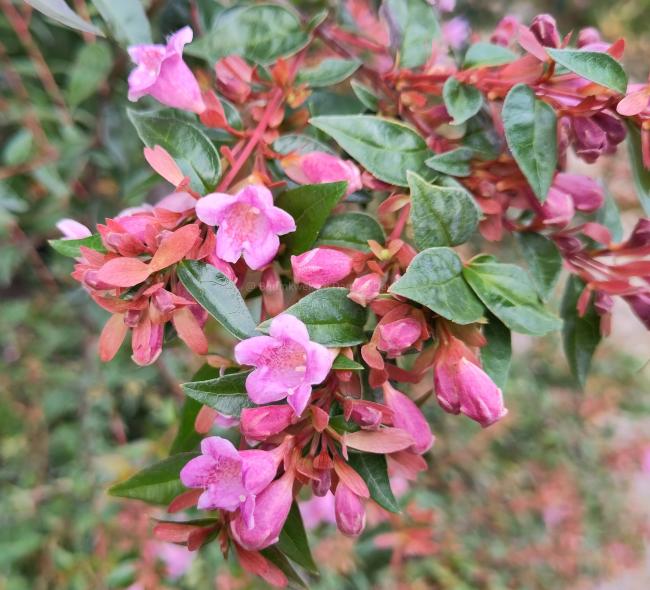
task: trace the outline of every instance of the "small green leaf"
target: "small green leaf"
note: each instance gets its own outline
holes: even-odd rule
[[[278,137],[273,144],[273,149],[282,154],[297,153],[302,155],[308,153],[316,151],[320,151],[332,154],[334,153],[332,149],[311,136],[300,134],[289,134]]]
[[[93,3],[108,26],[114,38],[124,47],[140,44],[152,44],[150,25],[142,4],[140,0],[93,0]]]
[[[627,89],[627,75],[619,62],[607,53],[572,49],[564,49],[546,48],[547,53],[559,64],[571,71],[586,79],[624,94]]]
[[[326,245],[352,249],[370,253],[368,240],[374,240],[384,245],[385,237],[384,231],[374,217],[361,212],[348,212],[335,215],[328,218],[321,230],[316,241],[316,245]]]
[[[642,207],[646,215],[650,215],[650,169],[645,168],[643,161],[640,132],[638,126],[629,120],[627,123],[628,133],[627,140],[630,160],[637,196]]]
[[[348,59],[326,58],[315,67],[302,69],[297,76],[297,82],[306,84],[313,88],[333,86],[343,81],[352,75],[360,66],[361,62],[355,59]]]
[[[489,312],[487,315],[488,322],[483,329],[483,333],[488,343],[480,349],[482,365],[485,371],[499,388],[505,387],[508,377],[512,354],[511,333],[509,329],[496,317]]]
[[[141,112],[128,109],[128,115],[143,143],[147,146],[152,148],[156,145],[160,145],[169,153],[179,166],[184,174],[190,177],[192,187],[201,194],[209,193],[215,188],[221,173],[221,164],[217,150],[209,139],[198,127],[187,121],[167,116],[162,116],[154,112]]]
[[[85,238],[77,239],[63,239],[49,240],[49,244],[55,251],[64,256],[72,258],[77,258],[81,256],[80,247],[82,246],[105,254],[106,250],[99,234],[94,234]]]
[[[245,384],[247,378],[251,371],[242,371],[207,380],[189,382],[182,385],[184,393],[201,404],[212,408],[225,415],[233,417],[239,417],[242,409],[254,406],[248,396]]]
[[[371,496],[378,504],[390,512],[399,513],[400,507],[393,494],[388,476],[386,459],[384,455],[372,453],[365,453],[349,452],[349,464],[360,475],[367,485]]]
[[[66,92],[68,103],[73,109],[86,99],[93,95],[106,79],[112,67],[112,58],[109,46],[103,42],[97,42],[92,44],[82,45],[76,56],[68,78]]]
[[[456,323],[463,324],[469,324],[480,320],[483,316],[484,308],[467,284],[462,275],[463,265],[456,252],[449,248],[439,247],[425,250],[418,254],[411,262],[404,276],[390,287],[389,292],[402,296],[424,305],[436,313]]]
[[[474,258],[463,270],[463,275],[471,287],[488,309],[513,331],[533,335],[542,335],[561,328],[561,320],[546,310],[540,302],[536,291],[527,273],[519,266],[497,262],[493,257],[484,255]]]
[[[536,98],[533,90],[524,84],[518,84],[510,90],[505,100],[503,110],[503,120],[507,142],[514,158],[540,202],[544,203],[557,168],[557,124],[555,112],[551,106]]]
[[[471,148],[475,156],[484,160],[494,160],[499,156],[503,148],[503,141],[500,135],[496,130],[490,116],[486,113],[481,111],[465,123],[466,131],[462,141],[464,146]]]
[[[376,113],[379,109],[379,99],[372,89],[356,80],[352,80],[351,85],[353,92],[360,102],[369,110]]]
[[[537,233],[527,232],[518,234],[518,239],[535,286],[542,300],[547,300],[555,287],[560,276],[562,268],[562,257],[555,243],[549,239]]]
[[[581,318],[578,314],[577,307],[578,300],[585,286],[584,282],[575,275],[571,275],[567,283],[561,307],[561,315],[564,320],[563,335],[563,341],[565,354],[572,372],[581,387],[584,388],[593,356],[601,339],[600,326],[600,317],[595,310],[592,299],[589,304],[585,313]]]
[[[474,156],[473,150],[466,147],[461,147],[450,151],[439,154],[426,160],[426,165],[430,168],[442,174],[458,177],[468,177],[471,173],[471,167],[470,163]]]
[[[88,22],[79,16],[66,4],[65,0],[25,0],[26,3],[42,13],[56,22],[72,29],[81,31],[104,37],[103,33],[99,28]]]
[[[479,67],[483,67],[504,65],[513,61],[517,58],[517,55],[508,49],[502,46],[486,42],[477,42],[469,47],[465,55],[464,64],[464,68]]]
[[[180,453],[171,456],[137,473],[125,481],[113,485],[108,491],[109,495],[140,500],[149,503],[163,505],[169,504],[175,497],[186,490],[179,478],[180,472],[187,462],[196,457],[198,453]]]
[[[372,174],[381,180],[399,186],[407,186],[406,171],[420,171],[425,168],[424,161],[432,155],[423,138],[411,128],[397,121],[369,115],[356,115],[338,116],[331,116],[314,117],[309,121],[312,125],[331,136],[339,145]]]
[[[305,323],[309,333],[310,339],[325,346],[332,347],[354,346],[366,341],[364,330],[367,314],[366,309],[350,300],[346,295],[350,292],[344,288],[326,288],[310,293],[284,312],[295,316]],[[272,320],[268,320],[259,326],[260,331],[267,331]]]
[[[332,367],[333,370],[343,370],[360,371],[364,370],[364,366],[357,362],[348,358],[340,353],[334,360]]]
[[[411,172],[407,173],[411,194],[411,202],[412,206],[410,214],[414,229],[416,246],[420,249],[439,246],[452,246],[461,244],[467,241],[477,227],[480,214],[478,207],[467,191],[461,188],[447,188],[430,184],[416,174]]]
[[[205,309],[227,330],[238,339],[245,339],[255,334],[256,325],[236,285],[222,273],[211,265],[202,262],[191,260],[185,260],[176,266],[179,279],[197,302]]]
[[[318,574],[318,568],[314,561],[309,545],[302,518],[300,511],[295,500],[292,504],[288,517],[282,530],[277,544],[277,548],[296,563],[312,573]]]
[[[483,98],[481,92],[473,86],[459,82],[456,78],[452,76],[445,83],[443,89],[443,99],[448,113],[453,119],[452,124],[459,125],[465,122],[479,112],[483,103]]]
[[[296,223],[296,231],[288,234],[282,238],[287,247],[288,254],[300,254],[311,248],[331,211],[345,195],[347,187],[347,182],[322,183],[321,184],[305,185],[292,189],[281,194],[275,204],[290,214]]]

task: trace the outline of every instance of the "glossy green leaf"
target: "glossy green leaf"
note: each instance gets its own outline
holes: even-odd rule
[[[255,334],[256,325],[236,285],[222,273],[211,265],[199,261],[185,260],[177,266],[178,277],[194,299],[224,327],[229,332],[238,339],[245,339]]]
[[[489,310],[513,331],[533,335],[542,335],[560,328],[562,324],[560,319],[544,308],[528,275],[523,269],[516,265],[497,262],[493,257],[484,255],[475,258],[463,268],[463,274],[470,286]]]
[[[124,47],[139,44],[148,44],[152,43],[151,29],[143,6],[140,0],[91,0],[107,24],[114,38]]]
[[[465,55],[464,64],[464,68],[477,67],[483,67],[504,65],[517,59],[517,55],[505,47],[487,42],[477,42],[469,47]]]
[[[471,171],[470,163],[474,155],[473,149],[465,147],[461,147],[450,151],[439,154],[426,160],[426,165],[437,172],[456,177],[466,177],[470,175]]]
[[[512,354],[511,333],[509,329],[496,317],[489,312],[487,315],[488,322],[483,329],[483,333],[488,343],[480,349],[480,353],[482,366],[485,371],[499,388],[504,388],[507,380],[510,367]]]
[[[646,215],[650,215],[650,169],[644,168],[642,153],[640,132],[638,126],[629,121],[627,125],[628,133],[627,140],[630,160],[635,187],[638,199]]]
[[[420,250],[438,246],[452,246],[461,244],[467,241],[473,233],[478,224],[480,213],[479,208],[467,191],[461,188],[447,188],[430,184],[415,173],[409,172],[408,178],[411,195],[411,210],[410,215],[414,230],[416,244]]]
[[[239,417],[242,409],[255,406],[248,397],[245,385],[246,378],[252,371],[244,371],[210,379],[189,382],[181,385],[186,395],[203,405],[210,407],[227,416]]]
[[[310,136],[302,134],[288,134],[279,137],[273,144],[273,149],[282,154],[296,153],[300,154],[304,154],[316,151],[321,151],[333,154],[334,152],[329,146]]]
[[[436,313],[458,324],[468,324],[478,321],[483,317],[484,309],[482,305],[465,281],[462,275],[463,265],[455,251],[449,248],[440,247],[424,250],[413,259],[404,275],[390,287],[389,292],[402,296],[424,305]]]
[[[518,234],[518,239],[532,278],[538,293],[543,300],[547,300],[552,293],[559,279],[563,265],[561,254],[553,241],[537,233],[527,232]]]
[[[351,59],[326,58],[313,68],[305,68],[299,71],[297,78],[297,82],[306,84],[313,88],[333,86],[347,79],[360,67],[361,63],[359,60]]]
[[[142,470],[125,481],[116,484],[109,488],[108,493],[113,496],[141,500],[148,503],[163,505],[169,504],[175,497],[186,490],[179,478],[180,471],[188,461],[197,456],[197,453],[178,453]]]
[[[74,108],[86,99],[93,95],[106,79],[112,67],[112,58],[109,46],[104,41],[81,46],[72,66],[66,89],[67,100],[70,106]]]
[[[347,296],[349,291],[344,288],[324,288],[310,293],[284,312],[298,317],[307,327],[311,340],[329,347],[355,346],[366,341],[364,330],[367,314],[366,309],[350,300]],[[267,320],[258,327],[263,331],[268,330],[271,320]]]
[[[607,53],[574,49],[564,49],[546,48],[547,53],[559,64],[571,71],[586,79],[624,94],[627,89],[627,75],[619,62]]]
[[[399,186],[407,186],[406,174],[408,170],[421,171],[427,158],[433,155],[428,148],[423,138],[411,128],[397,121],[369,115],[358,115],[338,116],[329,116],[313,117],[309,122],[315,127],[328,134],[349,154],[371,173],[381,180]]]
[[[253,4],[233,7],[219,13],[209,30],[199,39],[186,48],[187,54],[202,58],[212,64],[221,58],[234,54],[242,56],[256,63],[264,65],[272,63],[280,57],[286,57],[295,53],[304,47],[310,38],[302,28],[298,16],[286,7],[274,4]]]
[[[76,239],[63,239],[49,240],[49,244],[55,251],[64,256],[72,258],[77,258],[81,256],[80,247],[83,246],[102,253],[106,251],[101,238],[100,234],[95,234],[86,238]]]
[[[221,173],[221,165],[218,153],[215,147],[205,134],[198,127],[187,121],[167,116],[162,116],[154,112],[141,112],[128,109],[128,116],[135,127],[139,136],[145,145],[153,148],[156,144],[165,148],[179,166],[184,174],[189,176],[193,188],[201,194],[209,193],[215,188]]]
[[[276,206],[282,208],[292,216],[296,224],[296,231],[283,236],[283,241],[286,245],[288,254],[300,254],[311,248],[316,240],[320,231],[332,210],[345,195],[347,188],[347,182],[336,182],[310,185],[304,185],[287,191],[281,194],[276,201]]]
[[[387,20],[391,30],[391,38],[395,40],[398,53],[400,66],[404,68],[414,68],[425,64],[431,55],[433,42],[440,37],[440,26],[432,6],[425,0],[384,0],[383,8],[388,16]]]
[[[400,507],[393,494],[388,476],[386,459],[384,455],[373,453],[365,453],[349,452],[349,464],[360,475],[367,485],[371,496],[378,504],[390,512],[399,513]]]
[[[379,108],[379,99],[372,89],[356,80],[352,80],[351,85],[353,92],[360,102],[370,111],[377,112]]]
[[[557,122],[555,113],[552,107],[535,97],[534,91],[524,84],[519,84],[512,88],[505,99],[502,116],[508,145],[517,163],[540,202],[544,203],[557,168]]]
[[[482,106],[483,102],[483,98],[481,92],[473,86],[459,82],[454,76],[448,78],[443,87],[443,98],[448,114],[453,117],[452,124],[458,125],[463,123],[478,113]]]
[[[333,360],[332,369],[337,370],[343,370],[360,371],[364,370],[364,366],[361,364],[340,354]]]
[[[353,249],[365,252],[369,252],[368,240],[374,240],[381,244],[385,242],[385,234],[379,223],[370,215],[360,212],[348,212],[334,215],[328,218],[321,230],[316,241],[316,245],[327,245]]]
[[[585,314],[580,318],[577,309],[578,300],[585,286],[584,282],[577,276],[571,275],[566,286],[561,308],[561,314],[564,321],[563,334],[563,342],[565,354],[572,372],[581,387],[584,388],[593,356],[601,339],[600,326],[600,317],[593,306],[593,294]]]
[[[300,511],[295,500],[292,504],[289,514],[280,535],[277,547],[280,551],[296,563],[304,568],[311,573],[318,574],[318,568],[312,556]]]
[[[307,589],[308,587],[305,581],[278,547],[278,544],[275,544],[259,551],[262,555],[283,572],[290,584],[297,587]]]
[[[91,23],[78,16],[68,5],[64,0],[25,0],[26,3],[56,22],[72,29],[93,34],[103,37],[104,35],[102,31]]]

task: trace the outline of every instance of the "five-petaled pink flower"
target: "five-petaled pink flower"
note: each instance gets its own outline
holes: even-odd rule
[[[252,366],[256,368],[246,379],[246,389],[251,400],[257,404],[265,404],[286,398],[296,415],[301,415],[309,401],[313,385],[321,383],[327,377],[333,362],[333,358],[325,347],[310,340],[306,325],[291,314],[283,314],[273,319],[268,336],[256,336],[240,342],[235,348],[235,356],[238,363]]]
[[[186,26],[170,36],[166,46],[156,44],[152,45],[137,45],[129,47],[128,51],[131,58],[137,66],[130,74],[128,80],[129,87],[128,98],[132,101],[137,101],[143,96],[149,94],[163,104],[175,108],[191,111],[199,114],[205,110],[205,106],[199,85],[194,75],[182,59],[184,45],[191,42],[193,37],[192,29]]]
[[[196,205],[197,217],[206,224],[218,226],[216,237],[216,253],[219,258],[227,262],[234,263],[242,256],[249,267],[255,270],[263,267],[271,261],[279,249],[279,236],[295,231],[296,225],[290,214],[273,205],[273,197],[269,189],[262,185],[248,185],[235,195],[220,193],[212,193],[200,199]]]

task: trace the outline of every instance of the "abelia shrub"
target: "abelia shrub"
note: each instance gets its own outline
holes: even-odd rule
[[[243,3],[219,12],[211,26],[196,41],[189,26],[175,32],[165,44],[130,47],[129,100],[155,99],[161,108],[128,111],[149,164],[169,189],[160,201],[128,209],[97,227],[96,234],[69,218],[58,224],[64,236],[52,246],[77,260],[73,275],[97,304],[112,314],[99,337],[100,359],[109,362],[129,336],[135,364],[150,365],[175,335],[207,364],[183,388],[187,396],[182,423],[170,457],[112,488],[112,494],[168,505],[169,512],[191,511],[194,517],[157,524],[155,537],[195,549],[217,542],[225,555],[234,550],[243,568],[280,587],[318,570],[308,547],[299,505],[322,497],[342,534],[356,536],[363,532],[369,506],[375,522],[400,509],[390,484],[416,483],[435,438],[422,409],[461,414],[487,428],[508,416],[506,383],[513,331],[538,337],[562,329],[568,365],[583,386],[598,342],[610,332],[613,301],[621,298],[650,329],[650,220],[643,218],[623,237],[616,205],[599,180],[570,171],[575,157],[591,163],[618,153],[626,139],[641,206],[650,212],[650,86],[630,83],[620,64],[625,41],[608,42],[594,29],[563,35],[550,15],[539,15],[528,25],[506,16],[489,37],[472,33],[462,17],[446,18],[454,2],[384,0],[378,12],[365,0],[347,0],[330,13],[300,14],[283,5]],[[518,241],[527,268],[482,252],[490,242],[511,242]],[[562,275],[568,276],[559,317],[552,302]],[[230,440],[209,434],[215,420],[230,428]],[[217,333],[203,330],[209,321],[222,327]],[[217,341],[227,355],[212,356]]]

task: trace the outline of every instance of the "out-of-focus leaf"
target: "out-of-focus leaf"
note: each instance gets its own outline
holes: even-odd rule
[[[630,160],[637,196],[642,207],[646,215],[650,215],[650,169],[646,169],[643,162],[640,132],[638,127],[633,122],[628,122],[627,126],[628,130],[628,135],[627,140]]]
[[[282,154],[296,153],[300,154],[304,154],[316,151],[320,151],[332,154],[334,153],[331,148],[318,140],[310,136],[302,134],[288,134],[279,137],[273,144],[273,149]]]
[[[477,42],[469,47],[465,55],[464,64],[464,68],[477,67],[498,66],[512,62],[517,58],[516,54],[503,46],[485,42]]]
[[[86,99],[93,95],[105,80],[112,68],[111,51],[107,44],[102,42],[98,42],[93,44],[83,45],[77,54],[67,83],[67,98],[70,105],[73,109]]]
[[[456,177],[465,177],[470,175],[471,171],[470,163],[474,154],[472,149],[465,147],[461,147],[450,151],[439,154],[426,160],[426,165],[437,172]]]
[[[151,28],[142,4],[140,0],[91,0],[107,24],[114,38],[124,47],[132,45],[152,43]]]
[[[609,191],[605,191],[605,200],[603,205],[597,212],[596,221],[609,229],[611,233],[614,242],[619,242],[623,239],[624,231],[618,206],[615,199]]]
[[[91,23],[87,22],[79,16],[68,6],[64,0],[25,0],[25,2],[40,12],[54,20],[56,22],[70,28],[100,36],[104,36],[103,32]]]
[[[61,255],[72,258],[77,258],[81,256],[80,249],[81,246],[100,252],[106,252],[100,234],[94,234],[94,235],[79,239],[63,239],[49,240],[50,246]]]
[[[361,65],[360,61],[353,59],[348,59],[326,58],[315,67],[302,69],[297,76],[297,82],[306,84],[314,88],[321,87],[326,87],[338,84],[352,75]]]
[[[375,112],[379,109],[379,99],[375,93],[367,86],[353,79],[351,83],[352,90],[360,102],[369,110]]]
[[[283,572],[289,582],[301,588],[307,589],[308,587],[303,579],[276,544],[261,550],[260,553]]]

